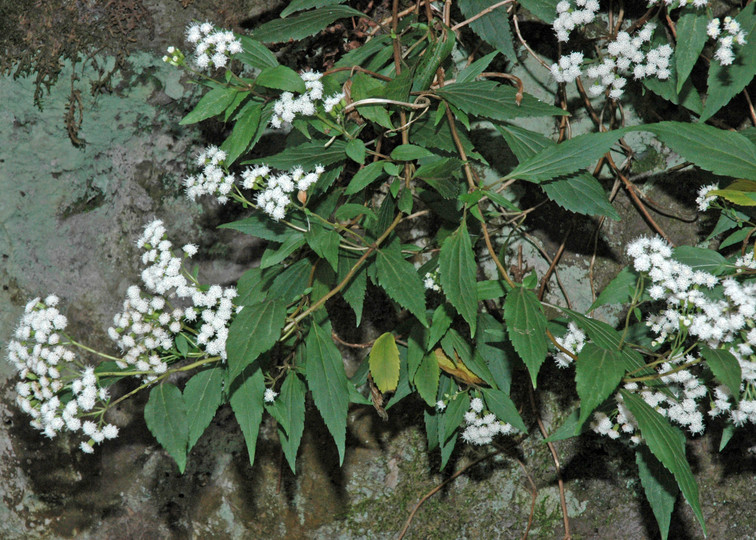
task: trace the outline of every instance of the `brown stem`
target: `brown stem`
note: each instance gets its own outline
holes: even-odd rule
[[[513,0],[503,0],[483,10],[477,14],[470,18],[462,22],[457,24],[451,28],[452,31],[456,31],[461,28],[482,17],[502,6],[513,3]]]

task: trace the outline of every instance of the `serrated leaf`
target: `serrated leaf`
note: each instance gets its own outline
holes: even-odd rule
[[[219,87],[211,90],[201,98],[193,110],[188,113],[179,123],[181,125],[189,125],[220,114],[232,103],[237,96],[238,90],[234,88]]]
[[[411,144],[404,144],[398,146],[391,151],[391,159],[398,161],[410,161],[426,157],[431,157],[435,155],[425,148]]]
[[[384,94],[386,98],[398,101],[408,101],[413,80],[414,70],[408,69],[404,69],[400,74],[386,84],[384,88]]]
[[[716,378],[728,388],[736,404],[738,403],[740,395],[740,389],[742,376],[742,372],[740,364],[733,354],[724,349],[711,349],[707,347],[700,347],[701,353],[705,360],[707,365]]]
[[[346,144],[343,140],[338,139],[326,146],[327,141],[315,140],[293,147],[288,148],[277,154],[253,160],[247,163],[263,163],[272,168],[283,170],[287,170],[297,166],[301,167],[306,171],[313,171],[317,165],[327,166],[346,160],[345,148]]]
[[[414,178],[420,178],[434,189],[443,197],[449,199],[457,197],[459,193],[459,182],[453,177],[459,174],[462,162],[455,158],[438,158],[429,163],[421,165],[414,173]]]
[[[478,301],[490,300],[504,297],[509,289],[506,283],[502,280],[485,280],[476,282],[477,295]]]
[[[341,293],[344,299],[349,305],[355,313],[356,321],[355,325],[359,327],[361,320],[365,295],[367,286],[367,267],[363,264],[353,276],[350,282],[342,289]],[[346,255],[339,258],[339,263],[338,278],[340,283],[344,279],[357,260],[357,259]]]
[[[569,414],[562,423],[559,428],[553,431],[551,435],[544,440],[544,442],[552,442],[569,439],[574,437],[581,432],[585,431],[587,424],[579,422],[579,409],[576,409]]]
[[[188,433],[187,452],[191,450],[212,420],[222,401],[222,394],[224,373],[221,367],[213,367],[199,372],[187,381],[183,393],[187,414]]]
[[[424,147],[438,150],[452,154],[457,155],[457,149],[448,122],[442,122],[436,125],[430,117],[418,119],[411,127],[411,137],[414,142]],[[473,159],[486,163],[483,157],[475,151],[474,146],[467,134],[467,130],[459,122],[455,122],[455,125],[459,139],[469,158]],[[441,106],[438,110],[445,110]]]
[[[349,158],[358,163],[364,164],[366,155],[366,151],[365,144],[359,139],[355,139],[357,138],[348,141],[345,147],[345,152]]]
[[[429,350],[434,347],[437,342],[444,336],[450,327],[455,315],[454,309],[449,304],[445,303],[438,306],[434,311],[428,336],[428,341],[426,345],[426,349]]]
[[[434,407],[436,403],[436,399],[439,382],[440,371],[437,359],[435,353],[430,353],[423,356],[414,377],[414,384],[420,396],[430,407]]]
[[[221,150],[225,151],[227,155],[224,165],[229,166],[241,155],[246,151],[256,134],[259,126],[262,109],[263,104],[253,101],[249,101],[236,116],[234,127],[231,133],[221,146]]]
[[[520,163],[525,161],[547,147],[556,145],[555,142],[541,134],[515,125],[500,125],[494,124],[494,128],[502,135],[510,149]]]
[[[738,244],[743,242],[746,238],[752,235],[752,228],[743,228],[732,233],[723,239],[719,246],[719,249],[723,249],[732,245]]]
[[[465,414],[469,410],[470,404],[470,398],[467,392],[457,394],[448,403],[443,415],[444,423],[443,440],[439,439],[441,444],[445,444],[459,427]],[[443,435],[439,432],[439,436]]]
[[[608,152],[625,131],[623,128],[613,131],[581,135],[558,144],[547,147],[518,165],[515,169],[505,176],[504,179],[515,178],[537,183],[575,172],[586,167]]]
[[[255,79],[255,84],[261,87],[281,90],[290,92],[305,93],[307,89],[304,81],[298,73],[289,67],[282,65],[278,65],[263,69]]]
[[[414,73],[412,86],[412,90],[416,92],[424,91],[428,89],[432,83],[439,67],[452,52],[456,39],[456,34],[445,27],[445,31],[433,42],[427,47]]]
[[[439,262],[440,281],[445,295],[449,301],[469,324],[471,337],[475,334],[478,308],[476,295],[469,294],[476,289],[476,272],[477,268],[470,238],[464,220],[458,229],[445,239],[441,247]]]
[[[479,385],[485,382],[469,369],[455,352],[453,361],[447,356],[442,348],[436,348],[434,352],[438,366],[443,371],[468,385]]]
[[[488,409],[496,415],[498,419],[507,423],[523,433],[527,433],[527,428],[520,415],[515,405],[507,394],[500,390],[494,389],[482,388],[481,391],[484,397]]]
[[[274,54],[260,42],[253,39],[248,36],[240,35],[239,38],[242,44],[243,52],[234,56],[239,60],[253,67],[261,70],[267,67],[273,67],[279,64]]]
[[[592,311],[598,307],[607,304],[623,304],[631,300],[638,281],[638,277],[634,271],[629,267],[623,268],[601,292],[596,300],[587,311]]]
[[[745,137],[736,132],[722,130],[711,126],[699,123],[695,124],[671,121],[647,125],[633,129],[653,132],[665,144],[684,158],[701,168],[719,175],[756,180],[756,146]]]
[[[386,332],[376,339],[369,353],[369,360],[370,370],[373,380],[380,391],[384,393],[395,391],[399,380],[399,373],[400,363],[399,352],[394,337],[390,332]]]
[[[456,80],[461,83],[474,80],[479,75],[484,72],[493,60],[501,51],[494,51],[475,61],[471,64],[460,71]]]
[[[231,381],[263,353],[270,349],[278,340],[286,317],[286,305],[282,302],[275,300],[270,300],[247,306],[237,314],[229,329],[229,333],[226,346]]]
[[[386,84],[362,73],[359,73],[352,78],[351,93],[353,101],[359,101],[370,98],[383,98]],[[377,105],[365,105],[357,107],[357,112],[363,117],[382,126],[387,129],[393,129],[389,112],[386,107]]]
[[[389,247],[379,250],[376,257],[376,271],[379,284],[394,301],[411,312],[424,326],[428,326],[425,310],[425,288],[414,266],[404,259],[398,247]]]
[[[704,271],[716,275],[721,274],[728,266],[727,259],[715,251],[708,249],[689,246],[679,246],[673,249],[673,258],[679,262],[688,266],[695,271]]]
[[[410,394],[412,390],[409,383],[408,365],[407,358],[407,348],[403,346],[398,347],[400,362],[398,383],[396,389],[385,406],[385,410],[388,410]]]
[[[692,508],[705,534],[706,528],[699,500],[698,488],[686,458],[685,449],[685,437],[680,430],[670,425],[666,419],[649,405],[639,396],[622,389],[620,391],[626,405],[636,420],[646,444],[655,457],[673,474],[678,485],[684,496]]]
[[[338,232],[333,229],[327,230],[323,227],[319,225],[312,225],[309,230],[305,233],[305,238],[308,244],[318,256],[324,259],[330,264],[334,271],[338,271],[338,254],[341,238]]]
[[[346,189],[345,193],[346,195],[357,193],[369,185],[383,175],[383,167],[384,161],[375,161],[360,169],[353,177]]]
[[[486,362],[496,387],[508,394],[512,378],[512,369],[511,360],[514,356],[514,352],[506,341],[506,332],[503,325],[489,314],[482,311],[479,315],[475,345],[476,351]]]
[[[468,114],[490,118],[496,120],[507,120],[516,118],[548,116],[561,116],[569,114],[564,110],[542,102],[528,94],[524,94],[519,106],[516,102],[517,90],[511,87],[484,80],[450,84],[434,92],[456,107]]]
[[[556,7],[559,1],[560,0],[520,0],[520,4],[533,14],[539,18],[544,22],[550,24],[553,22],[556,17],[557,11]]]
[[[327,321],[323,326],[313,325],[307,337],[306,344],[308,356],[306,366],[306,376],[315,404],[335,442],[339,455],[339,463],[343,464],[345,448],[347,412],[349,401],[349,383],[344,370],[343,360],[339,351],[331,339],[331,326]]]
[[[229,402],[245,439],[250,465],[254,465],[257,440],[264,409],[264,394],[265,390],[264,377],[261,369],[257,368],[253,370],[245,370],[240,383],[234,382],[232,391],[229,398]]]
[[[699,122],[705,122],[745,88],[753,79],[756,74],[756,6],[752,3],[744,7],[734,19],[741,25],[741,31],[745,34],[746,44],[735,48],[735,60],[731,65],[723,66],[713,58],[709,66],[707,99]]]
[[[625,363],[620,351],[602,348],[592,343],[586,343],[578,355],[575,378],[578,395],[581,401],[579,422],[580,426],[589,418],[594,409],[613,393],[625,373]]]
[[[502,52],[510,62],[517,63],[517,57],[513,45],[513,40],[509,24],[509,18],[506,5],[502,5],[485,15],[471,22],[470,26],[475,33],[494,48]],[[471,18],[494,4],[494,0],[460,0],[458,6],[465,18]]]
[[[279,440],[292,472],[296,474],[296,457],[304,429],[305,413],[305,401],[306,387],[294,370],[290,370],[283,384],[277,401],[281,414],[286,418],[287,428],[285,433],[279,432]]]
[[[677,76],[677,92],[679,93],[690,74],[708,38],[706,30],[709,19],[705,11],[697,9],[692,6],[686,6],[681,10],[681,14],[677,22],[677,33],[685,38],[677,41],[674,57]]]
[[[345,0],[292,0],[285,9],[281,12],[280,16],[284,18],[293,13],[294,13],[312,8],[321,8],[326,6],[340,4],[345,2]]]
[[[288,226],[282,222],[275,222],[266,214],[256,213],[246,218],[232,222],[219,225],[219,228],[231,229],[260,238],[271,241],[280,243],[285,241],[289,237],[299,232]]]
[[[586,215],[603,215],[619,221],[621,217],[608,199],[603,187],[593,175],[586,173],[580,173],[567,177],[542,183],[541,187],[548,198],[567,210],[573,212]]]
[[[533,292],[518,285],[508,293],[505,301],[504,310],[507,329],[510,340],[515,350],[522,359],[529,371],[533,386],[536,387],[536,381],[539,369],[546,357],[548,342],[545,334],[546,328],[546,319],[539,301]]]
[[[303,233],[295,232],[285,238],[284,242],[279,246],[266,249],[260,260],[260,268],[266,268],[275,266],[281,263],[290,255],[304,245],[306,241]]]
[[[338,19],[348,17],[364,17],[363,13],[347,6],[335,5],[321,8],[284,19],[276,19],[257,27],[253,32],[252,37],[260,42],[282,42],[290,40],[296,41],[318,33]]]
[[[305,258],[294,263],[284,270],[283,272],[277,271],[276,276],[267,291],[269,297],[285,304],[289,304],[307,288],[312,269],[312,265],[311,261]],[[252,304],[257,302],[249,302]]]
[[[144,417],[148,428],[154,437],[176,462],[181,474],[185,470],[187,455],[188,427],[187,423],[186,408],[181,391],[172,384],[164,382],[154,387],[150,392],[148,400],[144,408]]]
[[[656,519],[663,540],[668,538],[671,517],[679,490],[675,482],[674,477],[653,455],[645,445],[636,450],[636,462],[638,466],[639,477],[647,499]]]

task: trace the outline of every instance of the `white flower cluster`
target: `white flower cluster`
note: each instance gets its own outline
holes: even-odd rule
[[[183,54],[180,50],[173,46],[169,46],[167,49],[167,54],[162,57],[163,61],[173,66],[177,67],[183,65],[185,58]]]
[[[317,113],[317,101],[323,101],[323,108],[326,113],[330,113],[334,107],[344,99],[345,93],[337,93],[325,98],[323,93],[322,74],[311,70],[300,75],[305,84],[306,89],[305,93],[297,96],[290,92],[283,92],[279,100],[274,103],[274,114],[270,121],[270,125],[275,128],[279,128],[285,123],[291,123],[297,115],[311,116]]]
[[[571,321],[568,326],[568,331],[563,337],[556,337],[556,341],[564,348],[577,355],[582,349],[585,343],[586,337],[585,333],[581,330]],[[558,349],[554,356],[555,361],[560,368],[566,368],[572,363],[573,359],[567,354]]]
[[[664,4],[665,6],[673,8],[679,7],[683,7],[687,5],[691,5],[697,8],[706,7],[708,3],[708,0],[649,0],[648,3],[649,6]]]
[[[495,414],[484,410],[484,404],[482,399],[476,397],[471,400],[470,405],[470,410],[466,412],[464,417],[466,425],[465,429],[462,433],[462,439],[466,442],[471,444],[480,445],[490,444],[495,436],[500,434],[505,435],[510,434],[516,431],[514,427],[507,423],[498,420]]]
[[[442,289],[438,282],[439,279],[438,272],[427,272],[423,279],[424,286],[426,290],[430,290],[441,293]]]
[[[286,209],[292,202],[291,195],[294,191],[305,192],[318,180],[325,170],[323,166],[317,165],[314,172],[305,173],[303,167],[296,167],[290,171],[276,175],[272,173],[271,169],[265,165],[259,165],[242,171],[242,187],[246,189],[261,189],[256,201],[259,208],[264,212],[272,217],[277,222],[285,217]]]
[[[595,18],[596,14],[600,7],[598,0],[575,0],[575,6],[568,0],[562,0],[556,5],[557,15],[553,23],[553,29],[556,34],[558,41],[565,42],[569,40],[569,35],[575,27],[591,23]]]
[[[735,264],[738,267],[736,271],[739,273],[749,269],[756,269],[756,260],[754,257],[754,251],[750,251],[743,256],[736,259]]]
[[[187,41],[195,45],[195,56],[194,61],[197,67],[202,70],[216,68],[221,68],[226,66],[231,55],[243,52],[241,41],[234,36],[233,32],[216,29],[210,22],[203,23],[193,23],[187,27],[186,36]]]
[[[218,202],[225,204],[228,200],[228,195],[232,190],[235,179],[234,174],[224,172],[223,163],[227,156],[224,151],[215,146],[209,146],[196,158],[196,165],[203,168],[202,172],[194,176],[189,176],[184,180],[187,196],[194,201],[198,196],[209,195],[217,197]]]
[[[709,195],[710,192],[718,189],[718,184],[709,184],[711,185],[702,186],[699,190],[697,195],[696,201],[699,211],[703,212],[707,210],[712,202],[716,197],[713,195]]]
[[[65,346],[64,337],[61,333],[67,325],[67,318],[60,313],[56,306],[60,300],[52,294],[43,301],[37,297],[26,305],[25,312],[8,347],[8,357],[19,372],[20,381],[16,385],[17,395],[16,402],[23,411],[32,417],[31,425],[52,439],[65,429],[75,433],[81,431],[89,439],[80,443],[81,451],[92,453],[94,444],[118,436],[118,427],[108,424],[101,428],[98,424],[90,420],[81,421],[84,414],[94,409],[98,401],[105,403],[109,398],[107,390],[97,385],[97,378],[92,367],[87,367],[83,371],[75,365],[75,354]],[[60,395],[69,388],[74,396],[65,403],[61,401]]]
[[[616,39],[608,44],[606,50],[608,56],[599,65],[590,67],[586,72],[587,76],[596,80],[589,89],[589,93],[593,96],[598,96],[610,88],[609,97],[615,100],[622,96],[627,82],[626,76],[632,74],[635,80],[654,76],[664,81],[670,77],[670,60],[673,50],[671,46],[667,44],[651,49],[647,52],[642,52],[642,46],[651,40],[655,27],[655,23],[646,23],[634,37],[624,31],[618,33]]]
[[[554,63],[550,68],[552,75],[557,82],[562,83],[571,83],[581,75],[581,66],[584,57],[583,53],[577,52],[571,52],[573,53],[561,57],[558,63]]]
[[[157,220],[147,225],[137,244],[143,250],[142,261],[146,266],[141,275],[146,292],[136,286],[129,287],[122,311],[114,317],[114,326],[107,331],[124,353],[118,367],[135,366],[138,370],[147,372],[145,380],[150,381],[167,370],[167,364],[161,352],[172,349],[175,337],[185,325],[194,325],[198,318],[202,322],[195,342],[210,355],[218,355],[226,359],[225,345],[228,334],[228,324],[234,313],[233,299],[237,294],[234,288],[223,288],[214,284],[205,293],[182,273],[182,260],[172,254],[172,243],[166,239],[166,231],[161,220]],[[190,307],[169,309],[169,300],[188,299],[191,303]],[[183,252],[187,258],[196,253],[196,246],[190,244],[184,247]]]
[[[264,393],[264,402],[270,404],[274,403],[275,400],[279,393],[275,391],[271,388],[266,388],[265,392]]]
[[[744,32],[738,22],[728,16],[722,22],[717,18],[712,19],[707,26],[707,34],[712,39],[718,39],[718,43],[719,47],[715,53],[714,57],[722,66],[731,65],[735,57],[732,49],[734,45],[743,45],[747,43]]]

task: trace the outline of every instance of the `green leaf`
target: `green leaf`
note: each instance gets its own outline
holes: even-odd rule
[[[348,195],[359,192],[384,174],[383,169],[384,161],[375,161],[360,169],[353,177],[346,189],[345,194]]]
[[[579,422],[579,410],[577,409],[570,413],[560,426],[560,427],[553,431],[551,435],[544,440],[544,442],[553,442],[561,440],[565,440],[573,437],[586,430],[587,424]]]
[[[506,339],[506,333],[503,325],[487,313],[481,312],[479,315],[475,345],[477,353],[485,360],[497,388],[508,393],[511,385],[512,371],[511,358],[515,356],[510,345],[504,343]]]
[[[603,188],[596,178],[588,173],[580,173],[569,177],[541,183],[541,187],[548,198],[567,210],[573,212],[586,215],[604,215],[619,222],[620,216],[609,201]]]
[[[501,51],[494,51],[477,60],[459,72],[456,80],[461,83],[474,80],[479,75],[484,72],[493,60]]]
[[[706,364],[717,379],[727,387],[733,397],[736,404],[739,402],[742,373],[740,364],[733,354],[724,349],[711,349],[707,347],[701,347],[700,350],[702,355],[706,361]]]
[[[670,121],[647,125],[633,129],[653,132],[665,144],[684,158],[701,168],[719,175],[756,180],[756,147],[744,136],[736,132],[722,130],[705,124],[694,124]]]
[[[555,142],[541,134],[513,125],[494,125],[494,128],[502,135],[510,149],[520,163],[532,157],[545,148],[556,145]]]
[[[412,87],[413,91],[418,92],[427,90],[433,81],[439,67],[450,54],[453,49],[456,39],[456,35],[445,27],[445,31],[433,42],[429,44],[422,57],[415,71]]]
[[[284,453],[290,466],[292,473],[296,473],[296,457],[304,429],[305,413],[305,401],[306,387],[294,370],[290,370],[281,388],[280,395],[276,401],[288,427],[285,433],[279,432],[279,439]]]
[[[674,476],[680,489],[693,510],[705,534],[706,528],[699,500],[698,488],[685,455],[685,437],[680,430],[670,425],[668,421],[649,405],[640,397],[623,389],[620,391],[626,405],[635,418],[648,447],[654,455]]]
[[[316,34],[338,19],[348,17],[363,18],[364,14],[352,8],[345,6],[336,5],[336,6],[323,7],[285,19],[276,19],[257,27],[253,32],[252,37],[262,42],[282,42],[290,40],[297,41],[309,36]]]
[[[419,394],[431,408],[435,406],[440,374],[440,370],[437,359],[435,354],[430,353],[423,356],[414,377],[414,384]]]
[[[732,424],[727,424],[723,429],[720,441],[719,450],[720,453],[727,445],[731,439],[735,432],[736,427]]]
[[[613,131],[581,135],[556,145],[549,146],[518,165],[515,169],[505,176],[504,179],[516,178],[533,182],[539,182],[575,172],[586,167],[608,152],[625,131],[623,128]]]
[[[175,386],[169,383],[163,382],[153,388],[150,392],[149,398],[144,408],[144,417],[148,428],[157,441],[173,458],[178,466],[180,473],[184,472],[186,464],[187,453],[188,428],[186,407],[180,390]]]
[[[414,178],[420,178],[432,187],[443,197],[449,199],[456,198],[459,193],[459,182],[454,179],[454,176],[459,174],[462,165],[461,161],[455,158],[445,158],[439,159],[437,158],[430,163],[421,165],[414,173]]]
[[[638,466],[639,477],[647,499],[656,519],[663,540],[668,538],[671,517],[679,490],[678,489],[673,476],[653,455],[645,445],[636,450],[636,462]]]
[[[306,366],[306,377],[316,406],[320,412],[327,427],[333,438],[339,452],[339,463],[343,464],[345,448],[347,412],[349,401],[349,383],[345,374],[343,362],[340,352],[331,339],[331,326],[327,321],[323,326],[313,325],[307,337],[306,345],[308,356]]]
[[[285,238],[284,242],[278,247],[266,249],[261,258],[260,263],[260,268],[268,268],[279,264],[285,260],[290,255],[304,245],[306,241],[304,235],[298,231]]]
[[[187,114],[178,124],[185,125],[196,123],[208,118],[221,114],[233,102],[237,95],[238,90],[234,88],[219,87],[211,90],[203,96],[192,111]]]
[[[376,269],[378,283],[394,301],[410,311],[424,326],[428,327],[425,304],[425,288],[414,266],[404,259],[397,245],[396,247],[389,247],[379,250],[377,254]]]
[[[377,216],[373,210],[363,205],[354,203],[345,203],[347,204],[340,205],[334,213],[334,219],[338,221],[344,221],[353,219],[359,216],[365,216],[368,220],[373,220],[377,219]]]
[[[410,69],[404,69],[400,74],[386,84],[384,88],[384,94],[387,99],[406,102],[409,98],[409,94],[412,86],[414,71]]]
[[[395,391],[399,380],[399,373],[400,363],[399,352],[394,337],[390,332],[386,332],[376,339],[369,353],[369,360],[370,370],[373,380],[380,391],[384,393]]]
[[[486,42],[503,53],[508,60],[513,63],[517,63],[517,57],[513,46],[513,42],[506,5],[503,5],[470,23],[471,29]],[[465,18],[471,18],[494,4],[493,0],[460,0],[458,6]]]
[[[355,326],[360,326],[367,283],[367,265],[362,265],[353,276],[350,282],[342,289],[341,293],[344,299],[349,305],[355,313],[356,321]],[[339,264],[338,277],[340,283],[343,280],[357,261],[357,258],[346,255],[339,258]]]
[[[510,397],[501,390],[493,389],[481,388],[488,409],[496,415],[498,419],[511,425],[523,433],[527,433],[527,428]]]
[[[307,90],[303,79],[295,70],[283,65],[278,65],[263,69],[255,79],[255,84],[262,87],[281,90],[290,92],[303,93]]]
[[[440,279],[443,290],[448,300],[469,324],[471,337],[475,334],[478,308],[477,297],[469,292],[476,290],[476,262],[466,224],[463,220],[460,227],[445,239],[441,247],[439,262]]]
[[[199,372],[187,381],[183,393],[187,416],[188,432],[187,453],[191,450],[212,420],[222,401],[222,395],[224,372],[223,368],[217,366]]]
[[[531,376],[532,385],[536,388],[536,379],[541,365],[546,358],[548,343],[545,333],[546,329],[546,318],[543,312],[542,306],[533,292],[518,285],[508,293],[504,305],[506,325],[510,340],[515,350],[523,360]]]
[[[578,395],[581,401],[579,422],[580,426],[588,419],[595,408],[615,391],[625,372],[625,365],[620,351],[601,348],[593,343],[587,343],[578,355],[575,378]]]
[[[234,127],[231,133],[221,146],[221,150],[225,151],[227,155],[225,162],[225,166],[230,166],[234,161],[248,149],[257,132],[259,126],[262,109],[262,104],[254,101],[249,101],[239,112],[236,117]]]
[[[752,234],[752,230],[749,228],[744,228],[734,232],[723,239],[719,246],[719,249],[723,249],[732,245],[738,244],[743,242],[748,236]]]
[[[450,304],[444,303],[436,308],[433,313],[432,320],[428,337],[428,342],[425,349],[430,350],[444,335],[449,329],[454,318],[455,313]]]
[[[276,271],[276,276],[273,281],[268,290],[268,297],[286,304],[290,303],[308,287],[312,266],[311,261],[305,258],[298,261],[287,268],[282,272]],[[247,305],[257,303],[250,301]]]
[[[734,51],[736,56],[735,60],[731,65],[723,66],[713,59],[710,64],[707,83],[708,87],[708,96],[699,122],[704,122],[712,116],[730,101],[733,97],[741,92],[753,79],[756,74],[756,6],[752,3],[742,9],[735,19],[741,25],[741,29],[745,35],[747,43],[740,47],[736,47]]]
[[[370,98],[383,98],[386,84],[362,73],[359,73],[352,78],[351,94],[354,101],[359,101]],[[382,126],[387,129],[393,129],[389,112],[386,107],[375,105],[365,105],[357,107],[357,112],[363,117]]]
[[[508,285],[502,280],[484,280],[476,283],[478,301],[490,300],[504,297],[509,289]]]
[[[275,300],[269,300],[257,304],[246,306],[234,319],[229,329],[229,334],[226,346],[231,381],[263,353],[270,349],[278,340],[286,318],[286,305],[282,302]]]
[[[568,115],[569,113],[561,109],[542,102],[528,94],[524,94],[519,106],[516,102],[517,90],[511,87],[484,80],[450,84],[434,92],[459,109],[469,114],[490,118],[496,120],[507,120],[516,118],[548,116],[559,116]]]
[[[275,155],[253,160],[249,163],[263,163],[272,168],[283,170],[287,170],[297,166],[301,167],[306,171],[313,171],[317,165],[326,166],[346,160],[345,148],[346,144],[343,140],[337,139],[327,146],[327,141],[321,140],[314,140],[285,150]]]
[[[426,157],[434,157],[433,153],[425,148],[411,144],[402,144],[393,149],[390,156],[393,160],[400,161],[410,161]]]
[[[444,420],[443,441],[440,440],[441,444],[445,444],[460,425],[465,413],[470,409],[470,398],[468,392],[464,392],[455,395],[448,404],[443,415]],[[443,435],[439,432],[439,436]]]
[[[709,19],[705,11],[687,5],[681,10],[681,14],[677,22],[677,34],[685,37],[677,42],[674,56],[677,75],[677,92],[679,93],[687,80],[708,38],[706,30]]]
[[[275,222],[266,214],[260,212],[243,219],[236,221],[219,225],[219,228],[226,229],[232,229],[259,238],[279,243],[283,242],[289,237],[298,232],[281,222]]]
[[[411,393],[412,389],[410,388],[408,371],[407,352],[407,348],[403,346],[398,347],[400,360],[399,378],[396,389],[386,405],[384,409],[388,410]]]
[[[292,0],[284,10],[283,10],[280,15],[282,19],[293,13],[306,10],[312,8],[321,8],[326,6],[344,3],[346,0]]]
[[[345,149],[347,156],[357,163],[364,164],[366,155],[366,151],[365,144],[359,139],[352,139],[346,144]]]
[[[673,258],[681,263],[691,267],[695,271],[704,271],[716,275],[721,274],[728,266],[727,259],[715,251],[708,249],[689,246],[680,246],[673,249]]]
[[[264,377],[261,369],[257,368],[251,372],[248,368],[243,375],[243,379],[239,384],[235,382],[229,400],[232,409],[244,436],[249,458],[250,465],[254,465],[257,440],[264,409],[264,394],[265,390]]]
[[[327,230],[323,227],[319,225],[313,224],[309,230],[305,234],[305,238],[308,244],[315,252],[319,256],[327,261],[335,271],[338,271],[338,254],[341,238],[338,232],[333,229]]]
[[[610,304],[623,304],[629,302],[632,298],[638,281],[638,277],[630,267],[624,267],[601,292],[596,300],[587,311],[592,311],[601,305]]]
[[[175,346],[180,355],[185,358],[189,351],[189,346],[188,342],[186,338],[183,334],[179,334],[175,336],[174,342]],[[117,369],[117,363],[116,366]]]
[[[520,4],[533,14],[535,15],[544,22],[549,24],[553,23],[557,13],[556,7],[559,1],[560,0],[520,0]]]
[[[234,56],[239,60],[253,67],[261,70],[267,67],[273,67],[279,64],[274,54],[266,47],[262,43],[244,35],[240,35],[239,38],[242,44],[243,52]]]

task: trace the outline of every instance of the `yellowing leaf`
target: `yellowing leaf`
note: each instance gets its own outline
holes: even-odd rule
[[[395,342],[394,336],[390,333],[386,332],[379,337],[375,342],[370,352],[369,359],[370,372],[377,387],[383,393],[390,392],[396,390],[398,384],[400,369],[400,361],[399,352]]]
[[[465,366],[461,359],[455,354],[455,361],[453,361],[445,354],[441,348],[437,348],[434,352],[440,369],[461,381],[469,385],[481,385],[485,382],[477,376]]]

